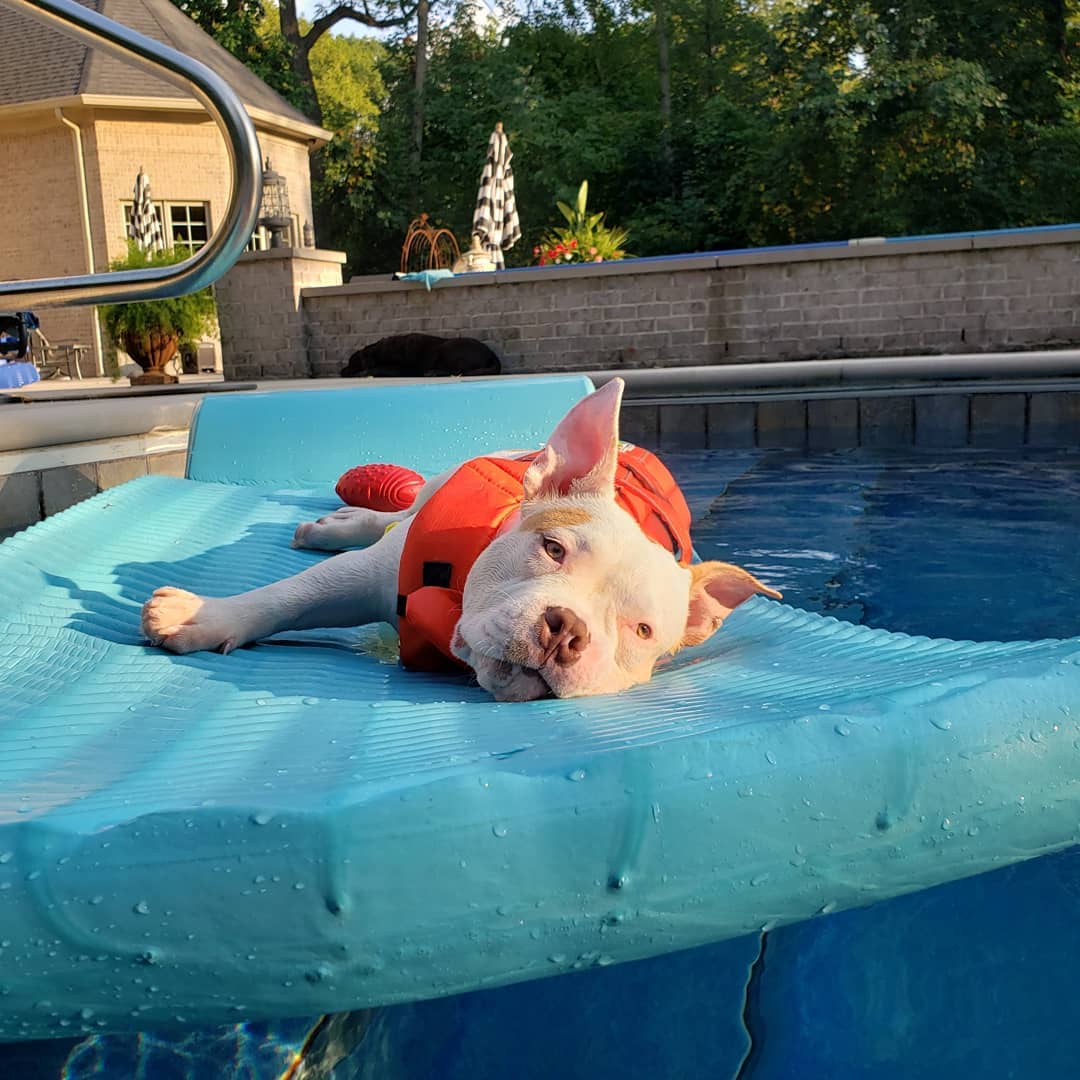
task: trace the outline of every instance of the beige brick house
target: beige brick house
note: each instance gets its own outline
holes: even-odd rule
[[[101,271],[125,252],[126,226],[136,174],[145,167],[168,238],[193,250],[205,243],[227,205],[230,182],[227,154],[218,128],[195,99],[143,68],[126,63],[0,4],[0,41],[4,42],[5,62],[0,67],[0,281]],[[200,60],[221,76],[237,93],[254,122],[263,154],[287,180],[293,219],[293,245],[301,245],[304,226],[312,220],[309,154],[332,134],[311,123],[166,0],[81,0],[86,6]],[[104,356],[93,308],[36,308],[44,334],[53,342],[80,343],[87,346],[94,370],[102,372]]]

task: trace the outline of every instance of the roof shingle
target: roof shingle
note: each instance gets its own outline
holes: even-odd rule
[[[130,64],[4,5],[0,4],[0,40],[5,44],[5,61],[0,66],[0,107],[81,94],[147,98],[184,96],[183,89],[141,67]],[[85,6],[201,61],[225,80],[245,104],[296,122],[311,123],[301,112],[288,103],[167,0],[77,0]]]

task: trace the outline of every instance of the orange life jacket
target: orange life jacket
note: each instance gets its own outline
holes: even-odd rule
[[[450,652],[451,637],[462,612],[462,593],[468,573],[479,556],[522,503],[524,473],[538,452],[519,458],[480,457],[466,462],[424,503],[411,522],[400,561],[397,605],[401,663],[409,669],[428,671],[450,671],[467,667]],[[623,443],[619,451],[615,486],[617,503],[632,516],[649,538],[669,550],[681,565],[691,562],[690,512],[678,485],[664,465],[649,451]]]

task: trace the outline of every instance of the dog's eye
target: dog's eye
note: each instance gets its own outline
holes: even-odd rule
[[[636,630],[638,637],[644,640],[648,640],[652,637],[653,631],[650,625],[644,622],[638,624]]]
[[[565,549],[560,543],[555,540],[546,537],[543,541],[543,546],[546,553],[551,559],[557,562],[562,562],[566,554]]]

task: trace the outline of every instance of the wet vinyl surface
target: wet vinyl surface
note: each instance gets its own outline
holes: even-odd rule
[[[242,1024],[212,1030],[113,1035],[0,1047],[0,1076],[20,1077],[270,1078],[282,1076],[419,1080],[423,1078],[720,1076],[767,1077],[1015,1077],[1072,1075],[1080,1065],[1080,1003],[1072,988],[1080,940],[1080,859],[1068,851],[880,904],[678,954],[415,1005],[277,1024]],[[739,563],[782,591],[789,603],[845,620],[915,634],[977,640],[1024,640],[1080,634],[1080,453],[889,453],[853,452],[818,455],[712,452],[666,455],[695,513],[695,543],[701,556]]]

